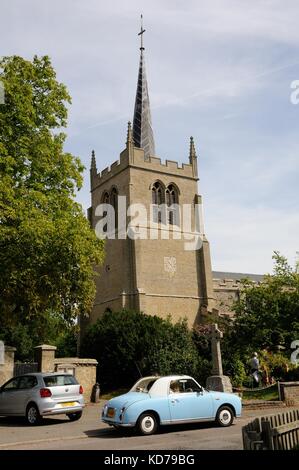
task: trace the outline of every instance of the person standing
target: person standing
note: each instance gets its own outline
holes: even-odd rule
[[[259,383],[259,361],[257,352],[254,352],[253,356],[250,361],[251,371],[251,372],[253,379],[253,383],[255,387],[258,387]]]

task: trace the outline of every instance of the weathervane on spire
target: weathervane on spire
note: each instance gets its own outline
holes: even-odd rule
[[[138,34],[140,37],[141,35],[141,45],[140,49],[141,51],[144,50],[143,43],[143,33],[147,30],[143,29],[143,16],[141,13],[141,29],[139,33]]]

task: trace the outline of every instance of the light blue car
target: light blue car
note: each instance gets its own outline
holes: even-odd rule
[[[104,406],[102,412],[102,421],[116,428],[125,427],[135,427],[142,435],[149,435],[155,433],[160,425],[208,421],[212,420],[224,427],[229,426],[233,423],[234,417],[241,417],[241,398],[234,394],[204,390],[192,377],[183,375],[175,375],[161,377],[153,376],[141,378],[132,388],[129,392],[109,400]]]

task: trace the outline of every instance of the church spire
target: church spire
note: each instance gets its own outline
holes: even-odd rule
[[[145,160],[148,160],[150,156],[155,155],[155,149],[153,133],[151,122],[150,104],[149,99],[147,81],[146,76],[144,55],[143,36],[145,29],[143,29],[142,14],[141,17],[141,31],[137,34],[141,36],[140,58],[138,78],[134,112],[133,127],[133,137],[135,146],[144,149]]]

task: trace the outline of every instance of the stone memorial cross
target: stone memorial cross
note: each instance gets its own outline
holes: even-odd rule
[[[218,329],[218,325],[217,324],[213,324],[211,328],[211,338],[212,360],[212,375],[222,376],[223,374],[222,360],[221,353],[220,340],[223,336],[223,333]]]

